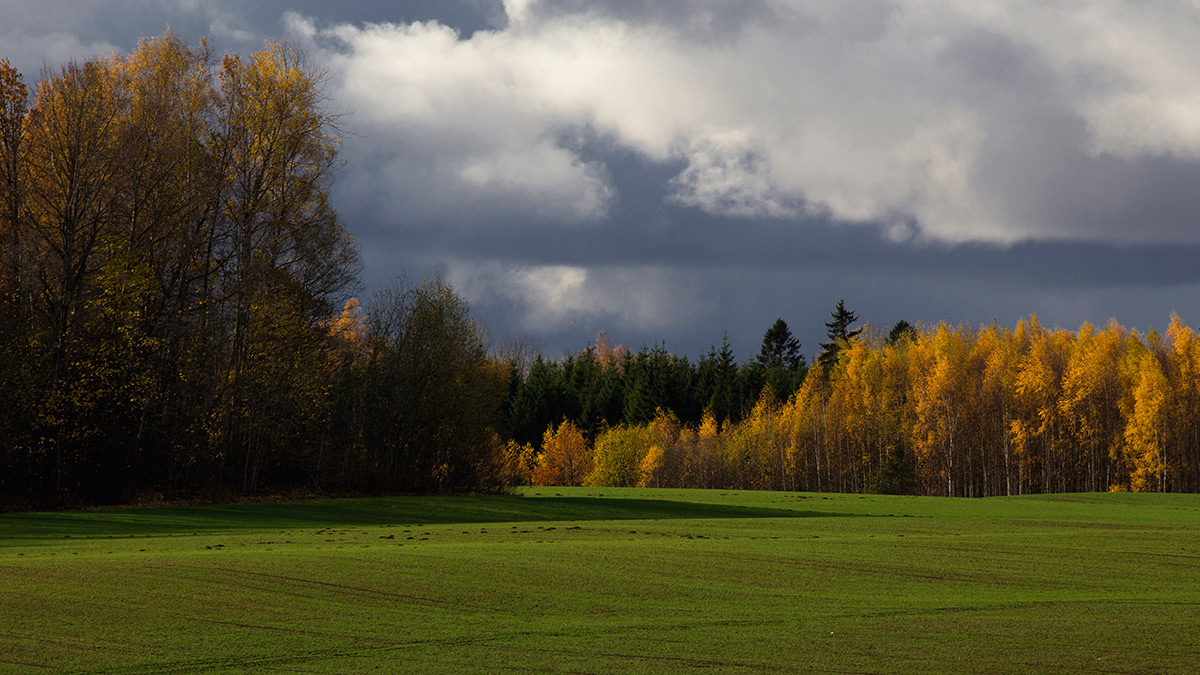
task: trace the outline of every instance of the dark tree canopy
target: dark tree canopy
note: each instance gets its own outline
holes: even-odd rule
[[[712,412],[718,421],[723,422],[735,416],[738,399],[738,368],[732,348],[725,332],[719,351],[714,345],[709,352],[698,361],[696,378],[702,409]]]
[[[907,321],[902,319],[898,321],[890,330],[887,339],[887,344],[898,344],[906,340],[913,340],[917,338],[918,334],[916,327],[911,324]]]
[[[32,99],[19,73],[0,60],[0,505],[64,506],[125,501],[147,492],[173,496],[200,490],[471,490],[493,484],[496,433],[488,426],[505,391],[509,368],[489,356],[482,329],[469,318],[467,304],[440,280],[378,294],[364,317],[356,301],[358,249],[329,200],[339,145],[337,117],[328,112],[324,73],[291,44],[273,44],[244,58],[231,54],[215,62],[206,44],[194,50],[171,32],[142,41],[132,55],[86,60],[47,70]]]
[[[789,328],[783,319],[779,317],[765,333],[759,355],[746,371],[747,384],[753,384],[751,388],[743,393],[747,401],[757,400],[763,386],[769,387],[775,398],[782,402],[792,395],[799,387],[806,371],[806,365],[800,351],[800,343],[793,337]]]
[[[854,338],[860,334],[861,328],[851,330],[850,326],[858,320],[857,314],[845,308],[845,300],[840,298],[831,315],[831,320],[826,323],[828,341],[821,344],[821,351],[818,357],[818,363],[827,370],[836,364],[841,350]]]
[[[805,361],[800,353],[801,344],[793,336],[787,324],[782,318],[778,318],[767,331],[764,335],[758,360],[761,365],[768,370],[779,368],[790,371],[798,371]]]
[[[470,317],[468,303],[437,276],[417,286],[401,286],[377,290],[371,298],[366,340],[369,351],[346,378],[351,395],[342,408],[352,455],[366,457],[366,463],[345,465],[346,482],[378,490],[416,491],[474,489],[487,486],[495,471],[491,422],[507,389],[507,367],[488,359],[486,336],[481,326]],[[326,463],[337,463],[337,458],[325,458]]]

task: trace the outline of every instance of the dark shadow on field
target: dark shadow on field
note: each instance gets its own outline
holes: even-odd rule
[[[406,497],[324,500],[271,503],[98,510],[75,512],[0,514],[0,542],[14,539],[146,535],[178,535],[205,532],[383,525],[423,525],[467,523],[725,518],[787,518],[846,515],[837,513],[740,506],[654,499],[578,497],[531,498],[507,495],[451,497]]]

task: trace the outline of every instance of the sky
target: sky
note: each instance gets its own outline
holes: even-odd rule
[[[763,334],[778,317],[788,322],[809,358],[818,350],[830,312],[840,298],[864,321],[885,331],[896,322],[1008,325],[1035,312],[1044,325],[1073,329],[1115,318],[1127,327],[1164,329],[1174,311],[1189,325],[1200,325],[1200,63],[1200,1],[1084,0],[1066,3],[1013,0],[442,0],[346,1],[116,0],[103,3],[0,0],[0,52],[32,81],[66,61],[126,52],[170,26],[190,44],[208,36],[216,51],[249,54],[269,40],[289,39],[329,72],[326,94],[341,117],[344,166],[334,184],[333,203],[363,251],[363,290],[438,273],[458,288],[497,340],[526,335],[552,356],[584,348],[601,331],[632,348],[657,344],[695,359],[727,334],[740,361],[756,354]]]

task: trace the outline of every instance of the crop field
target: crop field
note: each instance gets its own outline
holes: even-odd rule
[[[634,489],[526,488],[512,496],[416,497],[0,515],[0,672],[6,673],[737,672],[1015,672],[1188,673],[1200,669],[1200,497],[1193,495],[1098,494],[976,499]]]

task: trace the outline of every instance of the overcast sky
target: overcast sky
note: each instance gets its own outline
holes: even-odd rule
[[[128,50],[170,25],[191,44],[208,35],[218,51],[249,53],[269,39],[292,39],[330,72],[329,95],[345,116],[344,169],[336,180],[335,205],[363,250],[365,286],[438,271],[463,293],[497,336],[530,335],[551,354],[584,347],[601,328],[631,347],[661,342],[693,358],[728,333],[740,360],[756,352],[763,333],[778,316],[788,321],[811,359],[837,299],[884,330],[896,321],[1008,324],[1036,312],[1044,324],[1075,329],[1084,321],[1164,328],[1173,310],[1189,325],[1200,324],[1200,3],[1195,0],[1044,2],[1034,0],[442,0],[243,2],[220,0],[69,2],[0,0],[0,51],[33,82],[45,65]]]

